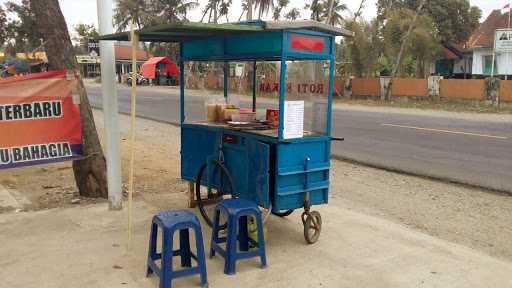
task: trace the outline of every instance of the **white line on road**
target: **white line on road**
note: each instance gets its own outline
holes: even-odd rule
[[[491,135],[482,134],[459,131],[456,131],[437,129],[419,127],[402,125],[390,124],[380,124],[383,126],[394,127],[412,129],[426,131],[444,133],[455,134],[473,136],[489,138],[500,139],[505,140],[509,139],[508,137]]]

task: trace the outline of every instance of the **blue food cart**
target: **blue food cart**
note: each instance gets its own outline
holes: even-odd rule
[[[136,31],[140,42],[177,42],[180,47],[180,112],[181,134],[181,178],[195,184],[196,201],[206,222],[211,226],[211,215],[206,207],[225,197],[237,197],[252,200],[275,215],[283,217],[289,215],[296,209],[304,209],[302,216],[305,240],[310,244],[317,241],[321,231],[322,219],[320,213],[312,210],[312,205],[328,204],[331,140],[341,140],[331,136],[331,117],[335,67],[335,36],[352,36],[352,32],[313,21],[273,22],[253,21],[230,24],[183,23],[156,26]],[[222,67],[218,76],[223,80],[223,94],[227,103],[230,96],[230,63],[244,63],[241,67],[248,67],[252,92],[245,96],[240,96],[240,102],[255,113],[262,107],[266,109],[266,116],[275,114],[273,119],[266,118],[260,121],[219,121],[205,117],[199,117],[190,111],[198,110],[198,106],[187,105],[187,101],[197,102],[197,96],[188,96],[186,79],[191,63],[195,64],[203,62],[214,62],[215,67]],[[129,40],[128,32],[104,36],[103,40]],[[208,106],[205,113],[211,112]]]

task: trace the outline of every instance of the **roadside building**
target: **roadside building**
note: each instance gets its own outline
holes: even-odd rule
[[[488,77],[491,75],[493,67],[493,52],[495,32],[498,29],[508,28],[509,12],[502,14],[500,10],[494,10],[489,16],[471,36],[465,46],[466,51],[470,52],[470,56],[472,61],[472,72],[473,78],[483,78]],[[494,74],[499,76],[512,75],[512,55],[509,53],[497,53],[496,56],[494,66]]]
[[[127,73],[131,73],[131,46],[127,44],[121,42],[114,45],[115,55],[116,74],[118,75],[118,79],[121,79],[121,76]],[[92,78],[100,76],[100,63],[101,65],[100,56],[95,53],[82,55],[77,55],[77,60],[79,64],[82,75],[86,78]],[[140,66],[150,58],[154,56],[153,55],[141,48],[137,48],[137,65],[140,70]]]
[[[435,63],[435,74],[439,76],[443,76],[445,78],[451,78],[464,79],[471,78],[472,70],[471,52],[466,52],[459,46],[448,43],[443,43],[441,48],[441,52],[442,58],[438,59]]]
[[[502,13],[501,10],[494,10],[488,17],[470,37],[466,43],[461,44],[443,43],[442,48],[441,58],[435,61],[435,74],[447,78],[457,78],[461,79],[482,78],[490,77],[493,70],[492,62],[495,33],[497,29],[508,28],[509,13]],[[503,77],[512,75],[512,55],[505,53],[497,53],[495,58],[494,67],[494,75]]]

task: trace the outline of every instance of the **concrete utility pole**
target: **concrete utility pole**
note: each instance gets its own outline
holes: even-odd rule
[[[122,205],[121,167],[120,148],[120,137],[118,115],[118,102],[115,72],[115,64],[114,45],[112,41],[100,41],[101,67],[101,75],[103,102],[103,106],[105,129],[104,131],[106,143],[107,173],[109,206],[111,210],[122,210]],[[113,33],[113,4],[112,0],[97,0],[99,31],[100,35],[110,34]]]

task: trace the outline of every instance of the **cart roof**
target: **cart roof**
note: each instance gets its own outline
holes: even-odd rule
[[[302,20],[300,21],[252,21],[222,24],[189,22],[164,24],[145,28],[136,31],[140,41],[149,42],[185,42],[193,40],[202,39],[206,37],[225,36],[288,30],[307,30],[319,32],[336,36],[352,37],[353,33],[345,29],[332,26],[312,20]],[[103,40],[130,41],[130,32],[115,33],[117,34],[104,35],[99,39]]]

